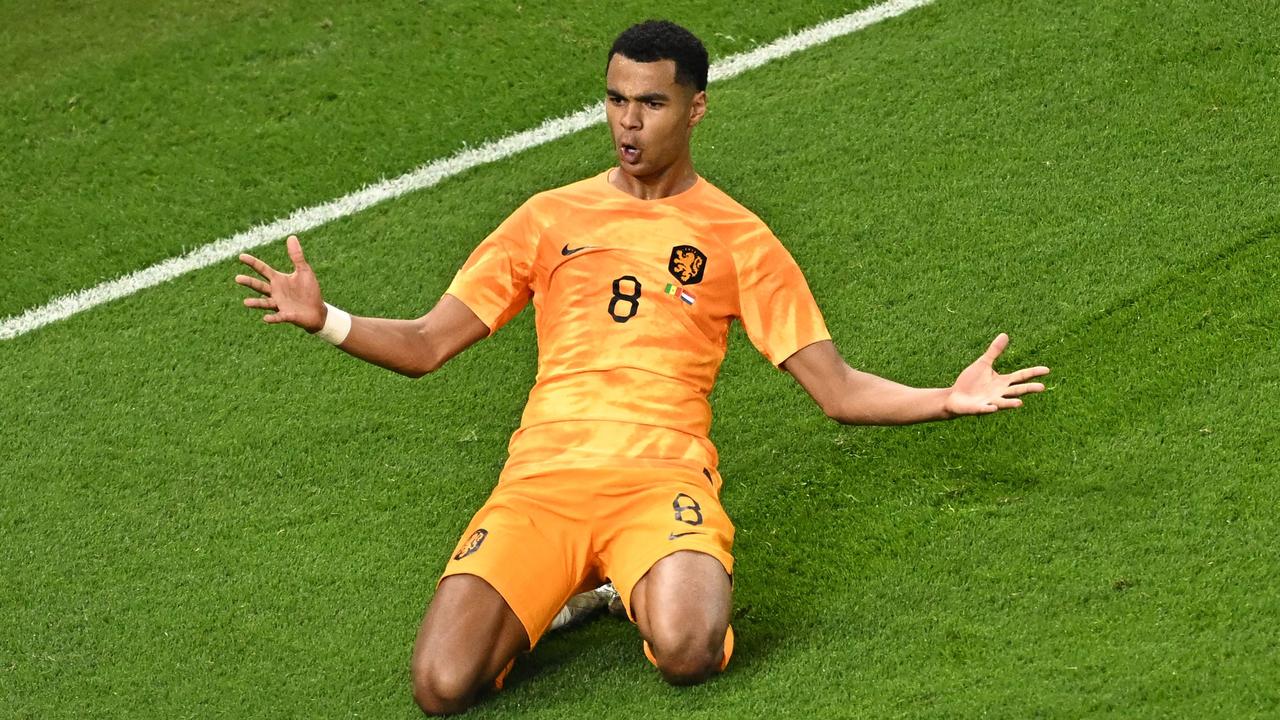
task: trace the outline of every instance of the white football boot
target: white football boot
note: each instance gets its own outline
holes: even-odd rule
[[[622,603],[619,595],[611,583],[606,583],[600,587],[572,596],[554,618],[548,631],[552,631],[575,626],[580,624],[597,611],[607,607],[611,613],[616,614],[615,607],[621,607]]]

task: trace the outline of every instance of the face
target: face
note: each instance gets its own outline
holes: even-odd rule
[[[609,62],[606,75],[607,94],[606,114],[621,167],[629,174],[642,178],[658,175],[689,154],[689,144],[693,127],[702,119],[706,109],[706,93],[675,82],[675,61],[668,60],[646,63],[638,62],[616,53]]]

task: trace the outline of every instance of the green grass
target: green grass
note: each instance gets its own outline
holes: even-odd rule
[[[1270,717],[1280,704],[1276,421],[1279,223],[1276,2],[1116,4],[945,1],[713,88],[711,114],[696,138],[699,169],[770,222],[805,268],[837,342],[854,365],[922,386],[946,383],[1001,329],[1014,336],[1005,365],[1051,364],[1050,389],[1016,413],[912,428],[837,428],[736,332],[713,400],[726,504],[738,527],[735,609],[739,646],[731,672],[701,688],[668,689],[643,659],[633,628],[607,619],[547,640],[517,666],[509,689],[475,709],[474,717],[663,716],[1006,717]],[[528,313],[427,380],[410,382],[344,357],[291,329],[265,328],[241,307],[228,262],[0,345],[0,414],[7,446],[0,458],[0,694],[10,717],[415,717],[407,686],[409,645],[448,551],[492,486],[533,375],[535,343]],[[73,165],[68,187],[101,180],[123,210],[100,244],[36,218],[84,222],[57,202],[0,218],[6,276],[0,309],[17,309],[453,150],[456,146],[580,106],[598,92],[597,48],[626,20],[530,4],[484,13],[486,27],[446,35],[450,52],[473,58],[482,93],[442,91],[415,111],[403,67],[383,68],[366,104],[344,113],[363,136],[311,105],[270,142],[258,136],[266,116],[171,115],[204,138],[185,157],[200,179],[148,194],[112,147],[144,142],[121,126],[62,145],[64,125],[0,123],[0,133],[28,132]],[[329,296],[352,312],[410,316],[431,305],[476,241],[529,193],[598,171],[609,163],[608,142],[597,128],[319,229],[303,239]],[[174,79],[218,76],[219,45],[268,48],[286,25],[304,37],[320,14],[342,29],[341,13],[278,5],[267,15],[237,7],[159,13],[155,42],[110,43],[110,27],[136,35],[138,17],[103,17],[96,35],[70,15],[44,23],[86,36],[62,57],[55,36],[16,33],[27,61],[4,58],[10,98],[117,80],[102,68],[140,61]],[[844,8],[766,9],[742,18],[710,3],[690,11],[717,54],[739,50],[709,30],[740,22],[757,41]],[[228,98],[249,96],[272,84],[305,98],[342,72],[277,70],[228,82]],[[443,22],[478,10],[450,5],[360,12],[364,28],[395,26],[397,14]],[[5,200],[50,195],[7,178],[44,172],[37,155],[4,156]],[[488,39],[497,35],[539,64],[565,58],[557,73],[512,70]],[[175,240],[159,210],[170,204],[194,215],[195,238]],[[458,120],[440,137],[393,120],[399,112]],[[395,36],[363,59],[371,69],[419,49]],[[198,108],[200,97],[170,89],[177,107]],[[388,133],[423,133],[419,142],[387,143]],[[297,170],[283,173],[277,152],[297,157]],[[86,193],[81,213],[109,209]],[[567,50],[536,33],[572,38]]]
[[[578,109],[601,96],[603,57],[614,35],[636,19],[634,11],[588,2],[328,4],[305,2],[156,3],[133,0],[102,5],[6,3],[0,8],[0,139],[0,205],[17,210],[0,214],[0,274],[11,279],[0,286],[0,315],[7,315],[317,203],[464,148]],[[706,1],[650,4],[645,12],[671,15],[705,28],[709,50],[718,57],[740,51],[794,29],[862,7],[866,1],[759,3],[743,8]]]

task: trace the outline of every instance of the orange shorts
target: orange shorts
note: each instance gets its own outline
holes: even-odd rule
[[[734,528],[719,502],[720,477],[713,470],[693,471],[681,468],[613,468],[605,469],[567,469],[524,477],[504,477],[470,523],[441,577],[468,573],[482,578],[498,591],[521,621],[533,647],[570,596],[611,580],[630,612],[630,596],[635,585],[659,560],[677,551],[694,550],[717,558],[731,576]]]

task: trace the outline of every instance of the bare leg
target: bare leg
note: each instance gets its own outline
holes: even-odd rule
[[[475,575],[453,575],[442,580],[421,625],[414,648],[411,666],[414,698],[421,709],[430,716],[462,712],[473,704],[479,692],[489,686],[515,656],[529,648],[529,640],[523,625],[498,592],[485,581]]]
[[[674,685],[689,685],[704,682],[720,670],[724,657],[724,644],[730,618],[732,589],[730,579],[720,562],[711,556],[696,551],[681,551],[663,558],[636,584],[631,596],[632,610],[642,637],[647,641],[665,680]]]

